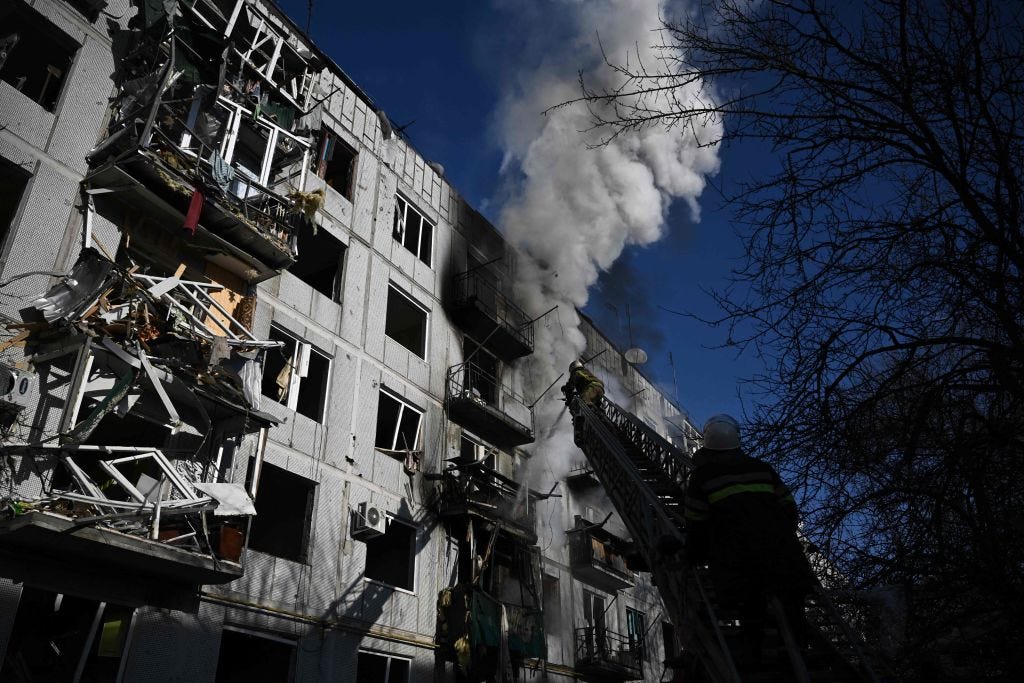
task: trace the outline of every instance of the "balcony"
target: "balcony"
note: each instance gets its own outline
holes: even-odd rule
[[[542,610],[533,607],[500,602],[481,589],[461,583],[441,591],[438,597],[436,642],[442,656],[451,661],[461,662],[466,651],[455,647],[460,640],[468,644],[470,655],[468,666],[469,671],[478,674],[493,673],[495,663],[499,661],[503,629],[507,629],[508,654],[515,663],[529,658],[542,659],[546,657],[545,633]],[[506,624],[503,628],[503,615]]]
[[[495,284],[484,277],[482,270],[468,270],[454,279],[454,293],[451,312],[454,320],[465,332],[482,343],[498,356],[507,361],[531,354],[534,346],[534,334],[533,323],[523,311],[498,290]]]
[[[253,284],[270,277],[295,262],[293,232],[310,220],[323,197],[303,193],[312,147],[311,131],[296,126],[308,106],[320,66],[310,57],[298,53],[249,2],[219,3],[232,15],[230,20],[209,0],[188,4],[173,18],[160,6],[143,5],[142,12],[153,13],[143,30],[128,33],[115,43],[115,81],[121,84],[113,100],[108,135],[88,155],[90,170],[83,184],[100,214],[133,226],[131,246],[158,255],[189,251]],[[173,63],[174,68],[154,67]]]
[[[535,494],[519,484],[487,467],[481,462],[456,465],[441,474],[441,483],[438,494],[438,510],[442,518],[470,515],[490,522],[503,522],[506,530],[531,545],[536,542]]]
[[[574,461],[570,470],[566,477],[566,483],[571,487],[578,490],[583,490],[600,486],[600,482],[591,465],[585,460],[580,461]]]
[[[575,671],[586,681],[612,682],[638,680],[643,680],[642,659],[639,652],[627,637],[598,626],[589,626],[575,629]]]
[[[568,531],[569,539],[570,563],[573,576],[579,580],[609,593],[634,586],[636,581],[633,572],[628,569],[625,555],[623,551],[625,545],[624,541],[598,527],[588,524],[577,516],[577,528]]]
[[[493,375],[474,363],[470,362],[451,367],[448,372],[446,386],[446,408],[450,419],[490,442],[500,447],[512,447],[532,442],[534,438],[534,417],[532,407],[528,406],[523,399],[512,392]]]

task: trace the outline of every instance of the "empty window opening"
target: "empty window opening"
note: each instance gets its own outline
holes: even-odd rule
[[[349,200],[353,201],[353,195],[357,153],[353,148],[328,129],[324,128],[322,132],[320,145],[318,153],[317,175],[324,179],[325,183]]]
[[[669,622],[662,621],[662,634],[665,660],[670,660],[676,657],[678,653],[676,643],[676,634],[674,625]]]
[[[29,179],[31,175],[19,167],[0,158],[0,256],[2,256],[3,245],[8,234],[11,230],[13,222]]]
[[[341,302],[342,279],[345,248],[344,244],[327,230],[305,222],[297,232],[298,246],[297,261],[287,270],[317,291],[335,302]]]
[[[604,597],[588,591],[583,591],[583,616],[587,626],[603,632],[606,627],[605,616],[605,601]]]
[[[427,328],[427,311],[417,303],[393,286],[389,285],[385,326],[385,334],[421,358],[426,358]]]
[[[275,400],[289,408],[318,422],[322,422],[327,398],[330,370],[330,357],[307,342],[300,340],[275,326],[271,326],[268,339],[283,342],[284,346],[268,349],[265,353],[263,367],[262,394]]]
[[[59,98],[75,53],[80,46],[35,10],[16,0],[0,10],[0,58],[0,78],[49,111],[53,111]]]
[[[5,658],[0,669],[0,680],[62,681],[75,679],[75,672],[82,669],[81,681],[113,681],[117,679],[133,613],[131,608],[55,593],[26,586],[22,592]]]
[[[626,608],[626,616],[627,634],[631,650],[641,659],[646,658],[646,619],[645,614],[631,608]]]
[[[545,574],[542,581],[543,593],[544,629],[547,636],[547,642],[549,659],[556,662],[562,661],[560,649],[562,625],[561,602],[559,580],[552,576]]]
[[[380,654],[361,651],[358,654],[356,683],[409,683],[411,660],[403,658],[388,656]]]
[[[496,357],[484,349],[469,337],[465,337],[463,345],[464,358],[469,359],[466,367],[465,387],[476,397],[491,405],[497,405],[500,364]]]
[[[253,518],[249,538],[249,548],[282,558],[300,562],[306,562],[310,528],[315,495],[316,482],[265,462],[261,466],[259,483],[255,504],[257,515]]]
[[[216,683],[248,683],[259,680],[272,681],[290,681],[294,678],[295,647],[294,643],[275,638],[270,638],[225,627],[222,632],[217,669],[215,679]]]
[[[461,438],[460,449],[460,458],[464,463],[480,462],[487,468],[493,471],[498,471],[498,451],[479,442],[463,434]]]
[[[432,239],[434,225],[407,201],[402,197],[396,195],[396,201],[394,219],[393,237],[428,266],[431,266]]]
[[[415,557],[415,547],[416,531],[414,527],[400,521],[389,515],[385,534],[368,540],[366,544],[366,554],[365,577],[395,587],[410,591],[414,591]]]
[[[416,408],[386,391],[381,390],[379,394],[378,412],[376,427],[375,447],[388,451],[417,450],[419,443],[419,434],[422,411]]]

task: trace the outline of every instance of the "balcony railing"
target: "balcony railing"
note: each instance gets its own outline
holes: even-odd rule
[[[466,271],[454,279],[453,317],[458,324],[473,337],[483,343],[497,355],[506,360],[511,360],[532,353],[534,344],[533,321],[478,269]]]
[[[641,653],[627,637],[598,626],[588,626],[575,629],[575,670],[586,679],[606,681],[619,681],[642,680],[643,674]]]
[[[532,407],[490,373],[471,362],[454,366],[448,370],[446,389],[446,406],[450,419],[474,432],[491,443],[501,446],[515,446],[532,442],[534,438],[534,417]]]
[[[491,521],[502,521],[513,526],[509,531],[517,531],[528,539],[535,539],[535,496],[521,485],[487,467],[481,461],[456,466],[443,473],[439,493],[439,511],[442,517],[466,514],[473,514]]]
[[[620,551],[623,541],[600,529],[589,527],[584,524],[569,532],[570,563],[573,575],[579,580],[611,593],[635,585],[634,573],[627,568],[626,558]]]

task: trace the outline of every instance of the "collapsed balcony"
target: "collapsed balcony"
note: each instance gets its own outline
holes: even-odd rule
[[[530,544],[536,543],[535,493],[479,462],[455,463],[442,473],[437,502],[438,513],[443,519],[467,515],[472,518],[503,524],[503,528]]]
[[[130,31],[123,31],[115,42],[119,68],[115,76],[118,87],[107,137],[88,155],[91,169],[83,183],[101,210],[128,209],[150,217],[204,257],[252,284],[272,276],[295,262],[296,231],[309,222],[323,201],[322,191],[304,193],[312,143],[311,132],[297,125],[318,104],[312,98],[321,65],[310,55],[302,53],[248,2],[205,2],[186,5],[181,17],[163,13],[162,6],[143,3]]]
[[[643,680],[642,658],[638,649],[627,637],[600,626],[588,626],[575,629],[575,671],[587,681],[613,682],[637,680]]]
[[[514,667],[522,667],[526,659],[546,659],[546,647],[542,602],[540,593],[541,559],[539,549],[508,533],[503,525],[492,525],[486,533],[483,525],[471,525],[458,535],[459,555],[459,571],[455,585],[441,591],[438,596],[435,640],[440,658],[455,662],[465,680],[486,680],[503,669],[503,652],[508,652],[508,662]]]
[[[96,585],[119,591],[125,604],[152,601],[182,608],[198,585],[228,582],[242,575],[241,554],[250,517],[255,513],[250,491],[230,480],[236,460],[261,462],[268,429],[276,420],[258,409],[260,378],[259,352],[276,344],[258,339],[218,299],[219,286],[137,274],[85,249],[71,272],[21,313],[24,322],[11,325],[24,336],[25,354],[39,379],[41,401],[25,422],[34,425],[56,424],[56,433],[44,439],[35,429],[24,443],[4,446],[4,451],[41,476],[42,490],[36,495],[10,499],[0,520],[0,571],[8,577],[35,582],[59,591],[63,581],[77,581],[86,592]]]
[[[532,407],[498,380],[494,375],[473,362],[469,362],[451,367],[448,372],[446,386],[446,409],[450,419],[495,444],[505,447],[516,446],[532,442],[534,438],[534,417]]]
[[[499,290],[495,283],[487,279],[479,268],[460,273],[454,280],[454,294],[452,304],[452,318],[468,335],[480,340],[486,340],[485,346],[504,360],[509,361],[533,353],[534,333],[533,322],[524,312]]]
[[[533,607],[510,604],[499,601],[478,587],[461,584],[440,592],[437,603],[438,620],[435,641],[442,657],[455,663],[464,676],[474,676],[468,680],[481,680],[487,676],[496,674],[501,669],[501,649],[506,650],[513,665],[521,666],[525,659],[544,659],[547,655],[542,611]]]
[[[568,531],[571,568],[574,578],[610,593],[635,586],[635,575],[627,566],[625,552],[626,542],[600,527],[590,523],[577,516],[575,528]]]

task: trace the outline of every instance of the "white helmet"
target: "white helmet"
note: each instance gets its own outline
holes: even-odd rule
[[[739,423],[732,416],[725,414],[718,414],[708,419],[703,428],[703,447],[708,450],[724,451],[738,449],[740,445]]]
[[[569,367],[570,371],[580,369],[584,367],[583,362],[579,360],[575,360],[571,362]]]

